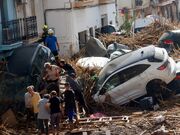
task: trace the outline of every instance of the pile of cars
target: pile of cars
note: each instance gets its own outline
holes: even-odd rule
[[[124,104],[146,95],[151,96],[155,95],[158,93],[165,95],[169,94],[166,88],[167,84],[169,84],[176,76],[176,64],[174,60],[170,57],[165,49],[156,47],[152,45],[151,46],[145,47],[125,54],[112,60],[106,64],[99,74],[99,78],[96,84],[96,91],[93,96],[96,102],[106,102],[106,99],[110,97],[110,99],[113,104],[120,105]]]
[[[110,102],[117,105],[122,105],[143,97],[152,97],[156,105],[156,99],[154,99],[158,97],[167,98],[175,91],[179,92],[173,88],[179,89],[179,81],[177,84],[177,79],[179,76],[179,64],[174,61],[168,54],[167,50],[153,45],[148,45],[150,46],[140,48],[134,51],[129,50],[126,46],[113,44],[106,50],[106,56],[104,52],[99,63],[102,63],[102,57],[109,59],[100,66],[98,66],[102,68],[98,76],[98,79],[92,93],[94,100],[99,103]],[[76,64],[86,68],[90,65],[89,68],[97,67],[98,59],[99,57],[90,56],[82,58]],[[120,54],[110,59],[110,55],[117,51]],[[95,60],[89,60],[93,58]],[[121,51],[126,50],[123,52]]]

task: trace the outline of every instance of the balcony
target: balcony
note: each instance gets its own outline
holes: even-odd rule
[[[73,8],[84,8],[82,7],[92,6],[98,4],[98,0],[78,0],[74,2],[73,3]]]
[[[114,0],[99,0],[99,4],[105,4],[114,3],[116,1]]]
[[[104,4],[114,3],[116,1],[114,0],[76,0],[76,1],[72,3],[72,7],[75,8],[82,8],[90,6],[94,6]]]
[[[18,19],[9,21],[6,21],[2,22],[2,32],[3,38],[2,40],[3,44],[7,45],[16,43],[17,42],[30,39],[36,37],[38,35],[37,30],[37,23],[36,16],[30,16],[32,17]]]

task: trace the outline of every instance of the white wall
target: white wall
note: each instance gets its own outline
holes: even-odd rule
[[[127,7],[128,8],[132,8],[132,0],[118,0],[117,3],[119,7],[120,8]],[[135,1],[136,0],[134,0],[134,1]]]
[[[103,5],[100,6],[100,13],[101,15],[106,14],[108,14],[108,25],[111,20],[112,22],[112,26],[113,24],[116,28],[116,8],[114,2],[113,4]]]
[[[50,9],[59,8],[65,8],[65,4],[70,2],[75,0],[44,0],[45,6],[46,9]]]
[[[42,27],[44,24],[44,13],[43,0],[35,0],[34,2],[35,8],[35,12],[37,19],[37,23],[38,33],[42,33]]]
[[[81,9],[65,10],[60,10],[48,11],[46,15],[47,21],[47,23],[49,27],[53,27],[55,29],[55,33],[60,43],[61,54],[64,55],[71,55],[79,51],[78,36],[78,32],[89,30],[90,27],[96,28],[101,27],[101,15],[106,14],[108,15],[108,22],[112,20],[114,25],[115,23],[115,5],[114,3],[112,4],[104,5],[92,7],[85,8]]]
[[[135,8],[135,0],[117,0],[117,7],[119,12],[118,15],[118,25],[120,26],[124,23],[125,19],[122,15],[121,17],[121,9],[125,7],[131,10],[131,13],[130,13],[132,16],[132,10],[134,6]]]

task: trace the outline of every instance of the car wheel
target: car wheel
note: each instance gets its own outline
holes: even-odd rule
[[[167,88],[167,84],[161,80],[157,79],[155,80],[153,80],[148,83],[146,87],[147,93],[147,95],[152,97],[153,99],[154,104],[160,103],[158,102],[161,100],[163,100],[169,97],[171,94],[168,90]]]

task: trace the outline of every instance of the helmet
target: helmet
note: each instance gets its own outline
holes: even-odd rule
[[[53,35],[54,33],[55,32],[51,29],[49,29],[48,32],[49,35]]]
[[[43,30],[48,30],[48,26],[47,25],[43,25]]]

